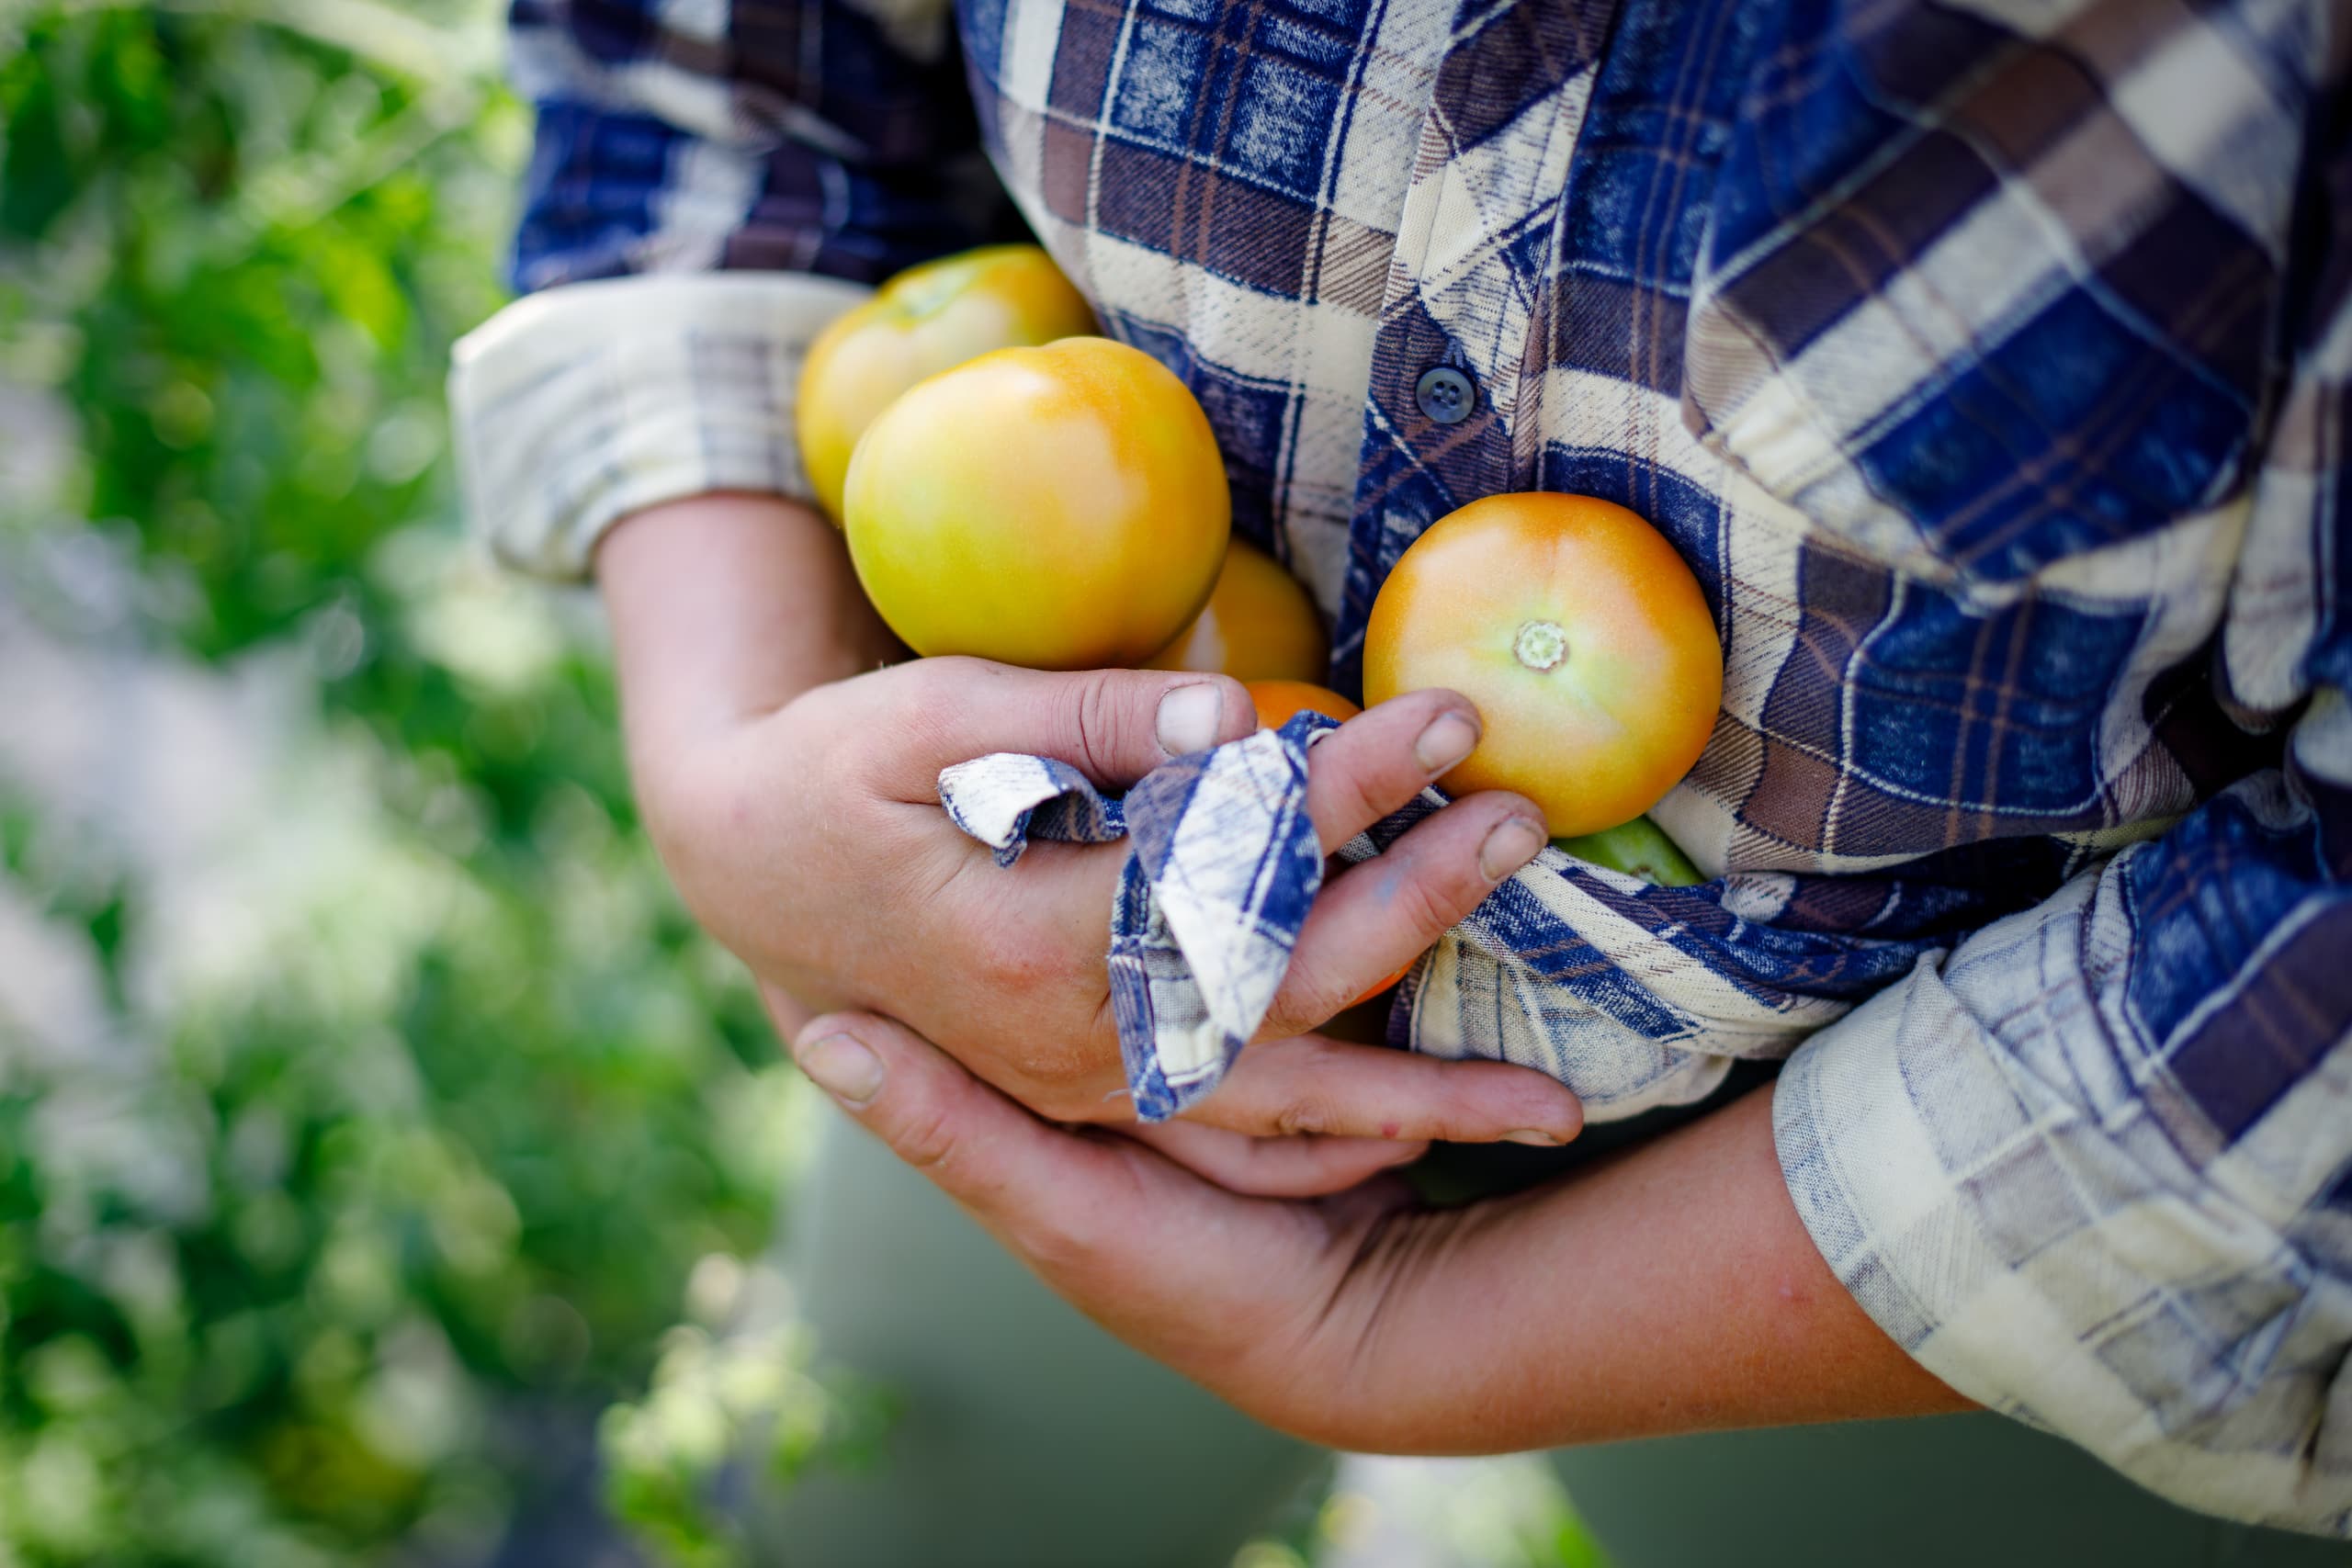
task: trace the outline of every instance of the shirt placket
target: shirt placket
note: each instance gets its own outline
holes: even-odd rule
[[[1360,690],[1363,629],[1376,589],[1401,553],[1437,517],[1477,497],[1526,488],[1534,468],[1537,400],[1542,367],[1531,352],[1547,339],[1559,211],[1614,0],[1467,0],[1458,13],[1420,132],[1386,278],[1364,412],[1363,445],[1350,527],[1350,558],[1335,640],[1334,679]]]

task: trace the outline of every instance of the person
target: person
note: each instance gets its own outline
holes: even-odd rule
[[[517,569],[598,581],[612,620],[632,770],[648,827],[693,913],[752,966],[806,1071],[876,1138],[831,1141],[791,1230],[810,1314],[830,1347],[908,1392],[901,1441],[879,1477],[814,1483],[773,1507],[763,1539],[811,1562],[1217,1562],[1326,1445],[1421,1453],[1549,1448],[1621,1562],[2342,1562],[2352,1525],[2352,574],[2344,418],[2352,353],[2346,19],[2324,0],[2154,8],[2130,0],[516,0],[514,62],[538,111],[511,307],[462,346],[452,389],[473,516]],[[1681,983],[1755,988],[1797,937],[1910,944],[1773,1071],[1743,1066],[1703,1102],[1588,1134],[1572,1094],[1521,1067],[1352,1046],[1315,1030],[1474,908],[1542,847],[1527,802],[1498,793],[1454,800],[1374,862],[1399,897],[1321,896],[1263,1034],[1193,1113],[1154,1128],[1122,1122],[1102,946],[1119,851],[1050,845],[1004,875],[936,809],[937,770],[993,750],[1060,756],[1110,789],[1250,728],[1248,703],[1222,678],[1127,671],[1051,676],[955,660],[897,664],[799,471],[788,433],[800,354],[824,323],[902,265],[1012,231],[978,156],[1114,335],[1159,356],[1200,397],[1229,466],[1237,529],[1278,551],[1332,618],[1335,684],[1355,685],[1369,602],[1404,547],[1453,505],[1512,489],[1594,493],[1650,518],[1699,575],[1726,648],[1724,713],[1700,764],[1657,812],[1708,873],[1722,940]],[[1308,803],[1328,848],[1402,805],[1476,740],[1478,716],[1455,694],[1418,692],[1367,712],[1314,751]],[[1097,1335],[956,1219],[949,1199],[1054,1291],[1148,1361]],[[1469,1202],[1422,1204],[1397,1168],[1442,1161]]]

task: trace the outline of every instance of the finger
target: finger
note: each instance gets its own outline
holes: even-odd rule
[[[1544,822],[1533,805],[1512,794],[1491,792],[1464,797],[1415,825],[1376,858],[1351,867],[1322,887],[1305,921],[1280,990],[1261,1030],[1261,1038],[1277,1039],[1318,1027],[1410,962],[1479,906],[1498,884],[1536,856],[1547,842]]]
[[[1309,755],[1307,806],[1326,854],[1332,853],[1359,833],[1407,805],[1426,786],[1466,758],[1481,738],[1480,719],[1474,705],[1459,694],[1433,687],[1396,697],[1351,719],[1314,747]]]
[[[1220,1087],[1185,1113],[1192,1120],[1263,1136],[1307,1133],[1361,1137],[1478,1143],[1506,1141],[1546,1146],[1566,1144],[1582,1127],[1581,1103],[1564,1085],[1532,1069],[1497,1062],[1443,1060],[1386,1047],[1350,1045],[1312,1034],[1253,1044],[1242,1052]]]
[[[1120,1158],[1110,1146],[1054,1129],[978,1080],[942,1052],[904,1027],[873,1014],[831,1014],[813,1020],[795,1038],[792,1054],[805,1074],[902,1158],[989,1225],[1002,1232],[1066,1232],[1078,1226],[1092,1191],[1119,1178]]]
[[[1260,1138],[1202,1123],[1179,1121],[1154,1125],[1134,1125],[1121,1130],[1205,1179],[1236,1192],[1266,1197],[1320,1197],[1355,1187],[1379,1172],[1418,1159],[1426,1150],[1426,1143],[1364,1138],[1289,1137]]]
[[[935,802],[940,770],[991,752],[1016,751],[1052,757],[1074,765],[1100,788],[1123,789],[1174,757],[1196,752],[1250,733],[1258,722],[1245,689],[1230,677],[1193,671],[1104,670],[1063,673],[1034,671],[973,659],[934,657],[888,671],[888,701],[875,703],[862,722],[893,729],[905,743],[887,748],[880,786],[902,799]]]
[[[1300,1202],[1232,1193],[1204,1180],[1161,1154],[1118,1134],[1062,1132],[1028,1115],[909,1031],[869,1014],[834,1014],[814,1020],[794,1043],[801,1066],[858,1121],[958,1202],[1054,1290],[1114,1335],[1264,1418],[1313,1413],[1335,1380],[1348,1346],[1330,1346],[1325,1325],[1359,1250],[1338,1228],[1342,1215],[1360,1227],[1378,1223],[1369,1203],[1396,1201],[1392,1195]]]
[[[1154,1325],[1226,1322],[1235,1309],[1261,1298],[1286,1265],[1300,1268],[1329,1224],[1318,1210],[1224,1191],[1156,1152],[1116,1134],[1071,1133],[1045,1123],[981,1082],[911,1031],[872,1014],[820,1016],[800,1032],[792,1050],[804,1072],[891,1150],[949,1195],[1035,1270],[1091,1315],[1150,1348]]]

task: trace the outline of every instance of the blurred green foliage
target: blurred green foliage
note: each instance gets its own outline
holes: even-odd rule
[[[764,1243],[796,1092],[747,986],[685,920],[634,828],[608,677],[590,621],[478,568],[458,539],[440,389],[453,337],[491,313],[526,119],[497,83],[495,17],[473,2],[112,5],[0,5],[0,379],[67,413],[60,431],[12,430],[13,464],[51,470],[43,493],[0,502],[0,601],[102,690],[144,680],[231,696],[261,679],[291,700],[289,721],[220,743],[239,756],[150,761],[257,776],[277,823],[157,858],[138,828],[0,761],[0,874],[53,952],[86,954],[110,1052],[48,1046],[0,1005],[0,1562],[261,1564],[479,1560],[516,1507],[565,1482],[560,1431],[649,1382],[668,1331],[667,1393],[613,1419],[640,1472],[619,1480],[673,1555],[717,1561],[693,1488],[715,1459],[709,1423],[737,1410],[696,1382],[696,1347],[735,1304],[686,1297]],[[732,1382],[794,1408],[804,1455],[828,1408],[801,1371],[807,1348],[780,1330],[731,1355]]]

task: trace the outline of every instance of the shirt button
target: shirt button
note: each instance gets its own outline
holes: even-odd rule
[[[1469,416],[1476,405],[1476,396],[1474,385],[1464,373],[1448,366],[1438,366],[1424,372],[1416,383],[1415,397],[1420,412],[1434,423],[1445,425],[1457,423]]]

